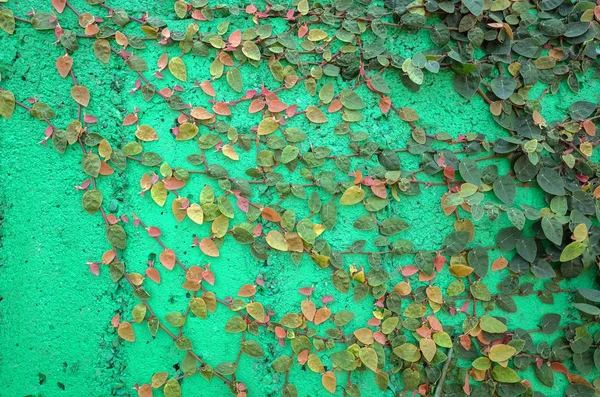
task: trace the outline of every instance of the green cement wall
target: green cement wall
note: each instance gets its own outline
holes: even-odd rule
[[[88,215],[81,207],[81,194],[73,187],[87,178],[80,167],[80,148],[70,147],[64,155],[38,143],[43,137],[44,125],[17,108],[12,120],[0,120],[0,211],[2,243],[0,253],[0,397],[43,396],[134,396],[133,384],[147,382],[155,371],[173,371],[183,355],[163,332],[154,341],[144,325],[135,325],[136,343],[123,343],[109,323],[115,313],[128,313],[137,302],[126,284],[112,284],[105,268],[99,278],[90,273],[85,261],[98,259],[107,246],[101,217]],[[161,140],[148,144],[146,149],[162,153],[171,166],[188,166],[184,157],[196,151],[194,142],[177,143],[168,132],[176,117],[157,96],[148,104],[138,94],[129,94],[137,77],[114,55],[107,66],[96,61],[89,40],[81,39],[73,67],[80,81],[91,89],[92,99],[88,110],[100,120],[93,128],[117,147],[133,139],[134,127],[120,127],[122,118],[135,107],[142,107],[141,120],[158,130]],[[329,275],[307,260],[296,266],[283,253],[263,263],[253,259],[247,249],[228,240],[223,256],[209,261],[217,279],[213,289],[218,296],[234,296],[239,288],[262,274],[268,287],[258,295],[261,302],[278,314],[298,309],[302,297],[297,288],[314,284],[319,296],[334,295],[333,311],[348,308],[358,312],[353,324],[361,324],[370,318],[371,302],[352,303],[351,295],[341,295],[332,287]],[[14,92],[18,100],[35,96],[54,107],[58,114],[55,124],[64,126],[77,116],[70,94],[71,81],[59,77],[54,65],[63,48],[53,45],[54,34],[36,32],[29,26],[20,23],[12,37],[0,31],[0,71],[3,87]],[[480,132],[491,138],[506,134],[492,119],[487,106],[478,95],[468,102],[453,91],[450,73],[442,72],[436,76],[427,73],[421,92],[411,93],[398,82],[388,78],[395,100],[415,109],[421,117],[420,125],[428,131],[447,131],[454,137],[467,132]],[[106,205],[117,205],[119,214],[136,212],[146,223],[171,232],[163,238],[185,264],[207,263],[199,251],[189,247],[193,234],[206,235],[207,225],[199,226],[187,220],[178,225],[169,211],[171,198],[163,210],[138,193],[143,167],[130,163],[126,171],[101,180]],[[436,249],[452,226],[452,219],[443,216],[438,202],[443,189],[431,188],[418,197],[405,198],[391,206],[390,212],[399,215],[412,225],[401,237],[411,239],[420,248]],[[240,336],[223,333],[224,324],[232,313],[221,307],[204,321],[189,321],[186,332],[206,361],[212,364],[235,360]],[[272,372],[270,363],[282,349],[269,337],[260,339],[271,346],[264,359],[242,357],[238,378],[248,386],[253,396],[279,395],[283,375]],[[181,287],[183,273],[162,271],[161,287],[151,284],[152,303],[159,315],[186,308],[187,300]],[[562,86],[557,94],[544,96],[542,115],[550,121],[565,117],[567,105],[578,99],[597,100],[600,91],[599,80],[588,79],[578,96]],[[408,127],[395,116],[384,118],[373,108],[359,125],[380,143],[405,142],[409,135]],[[509,317],[509,327],[535,328],[544,312],[569,313],[567,303],[558,296],[554,305],[540,305],[536,298],[518,298],[519,314]],[[129,241],[123,259],[130,271],[143,272],[149,253],[160,253],[158,245],[144,232],[128,227]],[[337,229],[329,233],[329,242],[343,249],[358,239],[369,239],[369,233],[353,230],[351,222],[365,210],[351,209],[342,211]],[[140,15],[141,9],[163,17],[169,25],[177,25],[170,1],[132,1],[110,1],[112,7],[123,7],[132,15]],[[199,90],[191,90],[194,78],[207,79],[209,60],[191,56],[185,57],[189,76],[184,100],[206,107],[206,97]],[[317,132],[310,124],[297,120],[294,125],[309,133],[312,141],[338,152],[346,151],[347,141],[329,133],[337,122],[333,118]],[[184,396],[227,396],[226,387],[216,379],[209,383],[197,375],[182,382]],[[290,378],[304,397],[325,395],[318,374],[293,368]],[[426,31],[415,35],[397,31],[398,53],[406,57],[431,45]],[[262,70],[247,65],[243,67],[244,89],[258,88],[263,82],[272,86],[273,80]],[[477,224],[476,243],[493,246],[493,233],[508,222],[504,218],[494,224],[483,221]],[[38,11],[51,11],[49,1],[9,1],[6,5],[21,17],[33,7]],[[355,378],[365,396],[380,396],[371,372]],[[543,196],[535,189],[521,189],[517,201],[540,204]],[[164,48],[152,44],[141,54],[153,69]],[[304,106],[313,101],[296,90],[284,94],[281,99]],[[240,177],[253,161],[225,162],[231,173]],[[257,117],[235,116],[232,123],[240,130],[257,124]],[[195,198],[206,181],[202,177],[195,177],[187,189]],[[75,16],[67,10],[58,18],[64,27],[76,28]],[[548,397],[558,395],[539,384],[530,370],[523,375]],[[73,1],[75,8],[101,14],[103,10],[79,0]],[[414,156],[404,158],[403,168],[418,169]],[[592,285],[593,275],[576,278],[577,286]],[[176,83],[167,72],[164,81],[153,80],[160,88]],[[388,260],[387,266],[406,265],[411,258]],[[217,89],[233,99],[233,91],[220,82]],[[230,31],[249,25],[232,18]],[[557,377],[556,390],[565,389],[565,377]],[[364,258],[355,257],[345,262],[361,264]],[[499,280],[507,275],[501,272],[487,278]],[[140,28],[131,24],[125,30],[133,32]],[[178,54],[177,48],[169,48],[170,56]],[[439,280],[442,288],[452,280]],[[222,157],[211,153],[213,163]],[[545,87],[535,87],[538,95]]]

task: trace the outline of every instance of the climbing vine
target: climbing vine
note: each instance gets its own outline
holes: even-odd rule
[[[140,397],[152,396],[158,388],[168,397],[181,396],[181,383],[193,375],[223,382],[232,394],[242,397],[252,393],[237,372],[241,355],[262,359],[266,349],[256,336],[266,336],[286,350],[270,362],[273,371],[284,374],[280,393],[287,397],[301,395],[289,373],[294,365],[320,374],[324,391],[355,397],[362,393],[355,379],[374,372],[374,388],[412,395],[534,396],[536,383],[552,388],[558,375],[569,382],[560,395],[593,397],[600,389],[594,376],[600,368],[600,289],[564,287],[570,279],[596,277],[600,260],[600,190],[596,130],[600,116],[597,97],[573,102],[563,120],[548,122],[541,115],[543,96],[556,94],[561,84],[576,93],[598,74],[600,6],[590,1],[534,0],[477,0],[295,1],[291,3],[259,2],[244,6],[209,4],[206,0],[173,1],[175,27],[146,12],[130,15],[124,8],[112,8],[111,0],[87,0],[86,12],[63,0],[52,0],[52,10],[15,16],[9,5],[0,9],[0,28],[9,36],[17,29],[36,29],[40,39],[57,45],[56,78],[72,80],[71,94],[78,117],[66,125],[54,125],[55,109],[37,98],[19,98],[19,93],[0,89],[0,115],[9,120],[17,107],[46,124],[43,141],[62,154],[72,146],[79,150],[86,180],[80,187],[83,210],[103,219],[108,247],[87,264],[96,276],[107,271],[114,282],[128,285],[139,302],[130,313],[111,320],[123,341],[135,342],[135,329],[146,325],[153,336],[164,331],[183,355],[177,372],[159,372],[135,385]],[[260,302],[268,286],[258,272],[238,291],[219,297],[211,289],[216,280],[209,261],[247,249],[258,263],[269,259],[297,264],[308,257],[339,293],[351,295],[354,302],[373,301],[371,320],[359,324],[351,307],[334,313],[328,306],[335,298],[312,286],[300,286],[301,304],[285,313],[274,312]],[[91,41],[97,62],[127,68],[137,79],[131,91],[137,101],[153,101],[153,111],[174,116],[171,131],[160,131],[145,122],[143,112],[136,107],[119,122],[130,137],[129,143],[109,142],[97,128],[97,118],[85,111],[94,97],[93,83],[80,78],[82,71],[74,66],[81,41]],[[505,133],[492,139],[480,130],[457,135],[427,130],[418,113],[392,90],[399,83],[414,92],[440,71],[453,74],[453,87],[463,98],[482,97],[492,117]],[[129,168],[144,169],[139,185],[147,205],[169,208],[176,221],[210,226],[189,237],[203,264],[189,265],[161,239],[163,231],[135,215],[109,210],[98,180],[118,177]],[[440,247],[422,247],[402,234],[413,226],[396,214],[408,196],[417,196],[435,188],[440,216],[456,220]],[[206,363],[185,324],[212,316],[219,306],[232,313],[222,331],[242,335],[235,362]],[[187,307],[159,318],[153,310],[148,284],[160,284],[164,271],[182,272],[182,288],[190,294]],[[515,298],[529,297],[547,305],[564,294],[575,311],[567,317],[556,312],[540,316],[538,329],[522,329],[510,316],[524,316]],[[144,230],[161,251],[142,274],[128,271],[122,255],[134,230]],[[429,36],[434,46],[404,59],[395,50],[400,32]],[[383,144],[358,127],[368,111],[397,125]],[[195,144],[195,153],[168,165],[161,154],[148,149],[158,139],[177,145]],[[347,241],[339,236],[351,228],[372,233],[370,240]],[[482,246],[477,236],[495,222],[495,246]],[[522,192],[533,189],[544,197],[542,206],[519,199]],[[162,54],[154,66],[144,58],[144,48],[159,47]],[[338,151],[322,143],[325,135],[346,142],[346,150]],[[255,71],[268,71],[270,82],[259,87],[250,75]],[[189,67],[194,57],[210,60],[208,71]],[[61,26],[63,13],[75,13],[79,26]],[[339,221],[350,206],[363,214],[350,221]],[[170,87],[161,82],[167,73],[182,83]],[[200,193],[188,188],[192,180],[204,181]],[[235,125],[240,116],[254,120],[253,125]],[[295,103],[284,98],[287,92],[304,99]],[[534,342],[534,333],[542,333],[550,339]],[[531,92],[538,86],[545,87],[537,99]],[[532,367],[536,382],[523,375]],[[453,279],[442,289],[440,277]],[[236,173],[234,162],[248,167]],[[232,29],[237,20],[247,28]]]

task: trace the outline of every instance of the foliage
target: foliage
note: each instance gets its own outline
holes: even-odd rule
[[[532,396],[534,392],[523,371],[530,367],[541,384],[551,387],[556,376],[565,376],[569,383],[564,395],[593,397],[599,384],[586,376],[600,364],[599,289],[563,289],[560,284],[598,266],[600,251],[600,179],[594,155],[599,104],[588,100],[571,103],[566,119],[548,124],[541,115],[541,98],[530,98],[530,89],[538,84],[548,85],[542,96],[556,92],[562,83],[578,93],[581,77],[597,70],[600,6],[586,1],[386,0],[383,4],[346,0],[325,4],[300,0],[292,6],[269,3],[241,8],[177,0],[173,12],[188,25],[182,30],[168,27],[159,15],[132,16],[99,0],[87,0],[96,14],[78,11],[65,0],[53,0],[54,11],[18,17],[8,8],[0,9],[0,28],[13,35],[16,24],[30,24],[50,44],[52,31],[66,52],[55,60],[59,78],[71,78],[78,118],[62,128],[53,124],[57,111],[34,98],[17,99],[18,94],[0,89],[0,115],[9,119],[17,106],[48,125],[44,135],[58,152],[80,146],[82,171],[90,178],[81,186],[83,210],[103,217],[109,249],[88,265],[95,274],[108,267],[112,281],[129,284],[139,303],[127,321],[115,316],[112,323],[124,341],[135,342],[135,323],[145,322],[153,335],[164,331],[185,354],[178,374],[159,372],[137,390],[144,397],[161,388],[167,397],[181,396],[181,381],[197,374],[209,381],[218,378],[240,397],[249,392],[236,373],[240,356],[263,357],[266,349],[253,336],[266,333],[291,350],[272,361],[272,370],[286,374],[281,392],[284,397],[299,395],[289,374],[295,364],[322,375],[323,390],[357,397],[361,391],[352,378],[373,371],[376,387],[425,395]],[[301,288],[302,304],[288,313],[274,313],[260,303],[260,294],[266,288],[261,277],[239,289],[236,298],[219,299],[210,289],[215,280],[208,261],[244,245],[259,262],[274,254],[296,263],[309,256],[320,271],[329,272],[334,288],[359,300],[373,299],[373,318],[365,324],[355,324],[353,311],[331,312],[331,296],[315,299],[313,287]],[[131,128],[131,141],[121,146],[95,131],[96,118],[84,112],[95,93],[80,80],[73,61],[81,40],[92,40],[95,55],[102,64],[116,58],[140,78],[134,88],[147,102],[157,96],[178,116],[170,137],[141,121],[137,109],[122,120],[123,128]],[[454,138],[443,132],[431,133],[422,128],[416,110],[400,106],[388,82],[398,80],[413,91],[442,69],[453,72],[454,89],[467,99],[479,94],[506,135],[490,142],[484,134],[470,133]],[[161,239],[162,231],[136,217],[109,213],[97,182],[129,167],[146,167],[140,188],[159,208],[168,204],[178,222],[210,223],[210,233],[193,240],[206,259],[205,266],[186,266]],[[161,282],[160,270],[151,261],[144,275],[128,271],[119,254],[128,246],[128,234],[141,226],[163,249],[157,261],[169,271],[177,267],[186,275],[182,288],[191,293],[187,309],[159,319],[152,310],[146,285]],[[426,250],[401,236],[412,225],[387,211],[407,196],[415,196],[436,185],[446,190],[438,199],[444,215],[457,217],[454,227],[437,250]],[[237,361],[208,364],[194,349],[193,339],[183,334],[185,323],[210,317],[219,304],[235,314],[223,326],[224,332],[242,334]],[[548,304],[559,294],[567,294],[580,316],[565,318],[556,312],[543,315],[538,329],[524,330],[510,319],[521,314],[514,297],[533,296]],[[411,128],[407,146],[383,146],[352,126],[373,108],[388,118],[397,117]],[[185,65],[193,57],[211,58],[210,79],[194,82],[205,103],[185,103],[182,86],[159,88],[145,76],[153,68],[156,81],[168,73],[184,83],[200,74]],[[328,237],[340,228],[337,215],[347,206],[364,207],[364,215],[352,221],[355,229],[376,231],[375,250],[367,251],[364,239],[345,247]],[[197,153],[187,158],[191,168],[166,164],[160,154],[146,150],[149,141],[168,139],[197,142]],[[404,59],[389,51],[399,30],[417,33],[427,29],[436,47]],[[348,152],[338,153],[318,144],[317,127],[339,116],[342,120],[330,133],[348,140]],[[511,223],[497,232],[495,247],[477,245],[478,224],[505,218]],[[303,108],[283,102],[277,94],[301,85],[312,104]],[[252,68],[269,69],[275,88],[256,87],[241,73]],[[255,125],[240,132],[229,123],[240,111],[260,116]],[[524,189],[537,189],[545,195],[540,209],[517,199]],[[192,177],[218,181],[218,191],[206,183],[198,198],[185,189]],[[155,67],[150,66],[142,55],[149,43],[166,48]],[[225,164],[246,159],[253,163],[244,177],[233,176]],[[241,98],[225,100],[212,84],[222,78]],[[59,22],[63,11],[77,14],[80,30],[63,29]],[[250,16],[255,27],[231,32],[229,20]],[[266,189],[276,192],[280,199],[270,204],[254,201]],[[436,276],[444,271],[456,279],[443,291],[436,283]],[[415,265],[392,269],[395,258],[412,257]],[[122,33],[126,24],[139,24],[141,37]],[[308,214],[284,202],[292,197],[304,201]],[[553,336],[552,342],[533,343],[532,332]],[[401,159],[417,158],[421,168],[407,170]],[[348,265],[347,256],[362,256],[368,266]],[[489,274],[509,274],[496,286],[491,285]],[[201,32],[204,23],[220,20],[215,31]],[[208,150],[219,152],[222,160],[208,164]],[[285,21],[288,31],[275,31],[271,21]],[[306,119],[307,130],[288,125],[295,119]],[[508,161],[511,170],[499,176],[499,163]],[[348,374],[345,384],[336,383],[340,370]],[[506,312],[506,318],[489,313],[496,308]],[[286,181],[282,168],[294,174]],[[356,93],[366,87],[369,96]],[[492,252],[503,253],[492,261]]]

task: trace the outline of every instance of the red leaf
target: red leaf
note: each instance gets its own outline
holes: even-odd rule
[[[154,237],[158,237],[162,234],[159,228],[152,226],[153,227],[149,227],[147,231],[149,236]]]

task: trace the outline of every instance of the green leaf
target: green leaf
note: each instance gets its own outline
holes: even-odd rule
[[[580,256],[585,251],[585,246],[582,242],[574,241],[565,247],[560,256],[560,262],[566,262],[572,260]]]
[[[508,329],[506,325],[494,317],[485,315],[480,318],[480,325],[481,329],[487,332],[492,333],[505,333]]]
[[[353,90],[349,89],[343,89],[340,95],[341,104],[348,109],[353,110],[358,110],[362,109],[366,106],[363,101]]]
[[[541,320],[541,324],[542,332],[546,334],[552,334],[557,330],[560,323],[561,317],[559,314],[551,313],[547,313],[549,314],[544,315]]]
[[[516,194],[516,185],[513,178],[507,175],[501,177],[496,179],[493,184],[493,188],[494,192],[499,199],[503,202],[509,206],[513,204]]]
[[[544,217],[541,222],[541,226],[545,236],[553,243],[557,245],[561,245],[563,238],[563,226],[557,219]]]
[[[516,383],[521,381],[521,379],[517,373],[513,369],[497,365],[492,368],[491,374],[493,379],[499,382],[506,383]]]
[[[564,183],[562,178],[556,171],[552,169],[547,167],[543,167],[539,172],[537,176],[537,181],[541,188],[547,193],[558,196],[562,196],[565,195]]]
[[[93,177],[97,177],[99,174],[101,163],[99,156],[93,153],[86,153],[82,159],[82,165],[84,172]]]
[[[421,357],[419,350],[416,346],[410,343],[405,343],[395,348],[394,347],[393,351],[397,356],[406,361],[411,362],[418,362]]]
[[[245,41],[242,45],[242,51],[245,56],[252,60],[259,61],[261,58],[261,53],[259,48],[254,42],[250,41]]]
[[[513,93],[515,89],[517,84],[515,79],[511,77],[496,77],[491,81],[490,85],[493,92],[497,97],[504,100],[509,98]]]
[[[12,92],[5,90],[0,92],[0,115],[7,119],[10,119],[14,111],[15,107],[15,98]]]
[[[474,159],[470,158],[471,157],[467,157],[462,159],[459,163],[459,171],[462,178],[467,182],[479,187],[481,182],[481,173],[478,168],[478,166]]]
[[[292,366],[293,362],[291,358],[288,356],[283,355],[279,357],[273,361],[272,366],[273,370],[277,372],[285,372],[289,370]]]
[[[233,90],[237,92],[242,92],[242,76],[238,68],[232,68],[227,72],[226,77],[228,83]]]
[[[14,33],[15,27],[15,21],[14,16],[12,11],[6,8],[5,8],[0,11],[0,28],[10,35]]]
[[[463,3],[465,6],[473,15],[478,16],[482,13],[484,4],[484,0],[463,0]]]
[[[253,340],[246,340],[241,343],[241,351],[249,356],[257,358],[263,357],[264,355],[264,351],[262,347],[257,341]]]
[[[103,196],[101,191],[97,189],[93,189],[88,191],[83,195],[82,200],[83,207],[88,213],[93,214],[98,211],[101,206],[103,200]]]
[[[572,306],[584,313],[594,316],[600,315],[600,308],[597,307],[589,304],[583,303],[573,303]]]
[[[179,384],[177,380],[175,379],[169,379],[171,380],[167,381],[164,387],[163,392],[165,397],[181,397],[181,389]]]
[[[118,225],[113,225],[108,227],[106,232],[107,234],[107,238],[111,244],[120,249],[125,249],[127,236],[123,227],[117,224]]]

